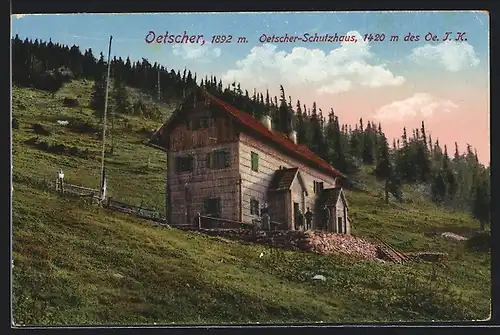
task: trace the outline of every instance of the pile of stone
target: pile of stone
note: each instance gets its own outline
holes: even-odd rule
[[[366,259],[375,259],[379,257],[378,245],[352,235],[321,232],[308,232],[306,237],[302,242],[301,249],[308,251],[327,254],[334,253],[340,253],[355,256]]]
[[[328,233],[327,232],[297,231],[260,231],[254,232],[244,229],[203,229],[199,232],[207,235],[216,236],[232,240],[241,240],[287,250],[299,250],[324,254],[341,253],[359,257],[365,259],[374,259],[378,258],[377,244],[369,242],[353,235]]]

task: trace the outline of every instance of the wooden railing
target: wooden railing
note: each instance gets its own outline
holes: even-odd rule
[[[259,226],[261,230],[262,228],[261,219],[253,219],[252,223],[248,223],[240,221],[226,219],[213,216],[201,215],[199,212],[196,217],[195,223],[198,229],[207,228],[212,228],[223,229],[225,228],[230,229],[241,228],[254,229]],[[270,220],[271,230],[280,230],[276,228],[281,228],[285,226],[285,224]],[[212,224],[207,224],[207,222],[212,222]]]
[[[402,264],[412,260],[412,258],[410,257],[398,250],[390,244],[382,239],[378,236],[374,234],[370,234],[369,237],[378,243],[380,250],[386,258],[387,258],[393,262]]]
[[[106,206],[111,209],[119,211],[124,213],[131,214],[144,219],[150,220],[161,223],[166,223],[166,220],[160,213],[153,209],[146,208],[142,206],[137,206],[114,200],[110,196],[107,200]]]
[[[68,193],[73,194],[79,196],[91,196],[95,198],[99,198],[101,192],[97,189],[84,187],[77,185],[68,183],[64,183],[62,186],[62,190],[60,184],[58,180],[56,179],[55,183],[55,187],[56,191],[64,193]]]

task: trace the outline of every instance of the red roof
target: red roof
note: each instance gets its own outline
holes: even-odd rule
[[[283,134],[279,132],[270,130],[259,121],[257,120],[249,114],[239,110],[227,103],[205,91],[204,93],[206,97],[217,104],[234,117],[243,125],[255,131],[268,140],[276,144],[283,149],[288,151],[292,154],[297,154],[309,162],[312,167],[319,167],[337,176],[346,177],[341,173],[335,169],[328,163],[319,157],[306,146],[304,145],[296,144]]]

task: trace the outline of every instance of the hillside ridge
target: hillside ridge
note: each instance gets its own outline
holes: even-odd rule
[[[181,323],[185,324],[272,322],[328,322],[475,320],[488,318],[490,310],[491,284],[490,253],[470,250],[467,242],[443,237],[441,232],[451,232],[467,237],[474,237],[479,225],[468,212],[442,208],[424,199],[413,198],[411,189],[406,190],[407,202],[385,204],[379,183],[368,168],[362,168],[357,176],[366,191],[347,190],[352,208],[353,232],[356,236],[378,235],[403,253],[430,250],[449,254],[445,261],[413,263],[409,265],[363,261],[339,254],[328,255],[282,250],[254,244],[230,243],[209,236],[155,226],[151,222],[86,204],[80,200],[61,197],[47,186],[54,181],[58,167],[63,169],[68,182],[90,187],[97,186],[101,157],[90,154],[100,148],[99,119],[88,106],[93,83],[73,80],[54,93],[13,86],[13,116],[17,124],[13,131],[13,287],[14,319],[16,324],[160,324]],[[166,154],[143,144],[151,130],[158,127],[159,121],[142,116],[117,114],[114,127],[114,152],[106,157],[109,194],[115,199],[164,211]],[[76,107],[65,106],[64,98],[79,99]],[[36,134],[34,124],[39,124],[46,132]],[[34,139],[47,145],[29,145]],[[61,125],[56,120],[68,120],[68,125]],[[59,144],[76,150],[60,149]],[[323,275],[325,281],[312,278]]]

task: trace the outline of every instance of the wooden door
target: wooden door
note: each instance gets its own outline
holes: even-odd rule
[[[338,228],[337,232],[341,234],[343,233],[343,222],[342,217],[338,217]]]

